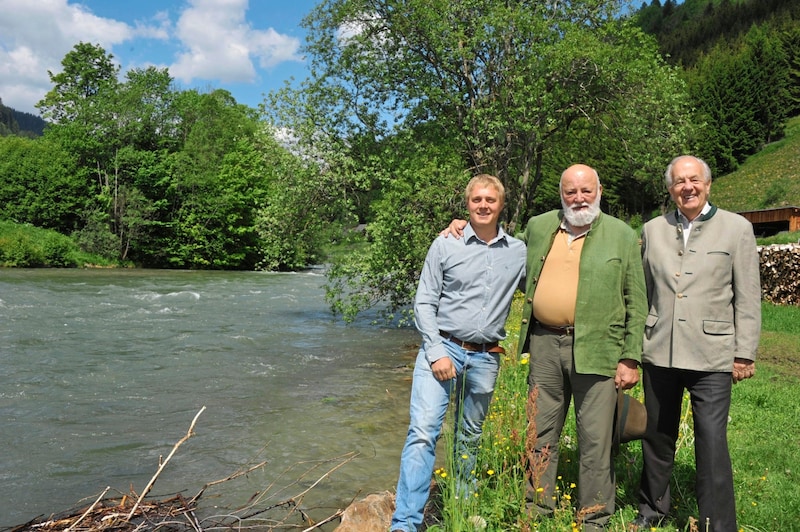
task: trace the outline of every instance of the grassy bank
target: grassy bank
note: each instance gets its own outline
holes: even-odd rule
[[[734,385],[729,428],[729,439],[734,471],[739,527],[745,531],[773,531],[792,530],[796,525],[796,514],[791,509],[800,507],[800,488],[796,466],[800,461],[800,385],[800,307],[781,307],[764,303],[762,340],[759,349],[756,378]],[[472,499],[460,500],[452,497],[448,464],[436,470],[437,479],[442,488],[441,521],[428,530],[455,532],[475,530],[560,532],[577,529],[579,518],[575,510],[578,459],[573,411],[570,415],[561,442],[561,458],[559,466],[558,509],[553,519],[542,519],[526,514],[524,496],[525,477],[521,465],[525,447],[527,359],[514,356],[522,300],[517,300],[508,321],[512,325],[491,411],[486,421],[479,459],[479,495]],[[693,435],[687,401],[684,402],[684,418],[673,477],[674,506],[671,521],[657,530],[693,531],[691,521],[697,514],[694,487]],[[615,462],[617,477],[617,509],[608,530],[623,532],[636,515],[638,481],[641,468],[641,446],[638,441],[624,445]],[[446,441],[441,456],[450,456]],[[632,393],[641,397],[640,384]]]
[[[36,268],[41,267],[81,267],[88,265],[109,266],[114,265],[109,261],[100,257],[83,252],[71,238],[52,230],[39,228],[29,225],[0,221],[0,267]]]

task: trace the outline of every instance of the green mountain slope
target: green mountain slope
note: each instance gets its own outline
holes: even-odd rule
[[[736,212],[787,206],[800,206],[800,115],[788,121],[785,138],[767,146],[758,153],[748,158],[737,171],[714,179],[710,196],[712,202],[722,208]]]

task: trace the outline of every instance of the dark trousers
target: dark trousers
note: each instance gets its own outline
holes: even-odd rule
[[[670,484],[679,429],[684,388],[690,394],[695,439],[696,491],[699,514],[699,529],[703,531],[737,532],[732,470],[727,440],[727,427],[731,395],[731,372],[701,372],[660,367],[643,364],[643,386],[648,419],[647,437],[642,443],[644,464],[641,479],[639,513],[649,517],[662,517],[668,514],[671,503]]]

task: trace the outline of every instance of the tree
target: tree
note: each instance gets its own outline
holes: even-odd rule
[[[464,201],[464,188],[470,176],[464,170],[460,153],[450,144],[440,141],[438,127],[427,127],[423,125],[412,131],[404,131],[385,140],[380,151],[363,170],[383,183],[381,195],[372,202],[370,221],[365,231],[370,243],[369,247],[333,263],[327,275],[326,298],[335,313],[342,315],[346,321],[351,321],[361,312],[379,304],[388,303],[387,308],[379,311],[387,320],[399,319],[402,324],[410,318],[403,310],[414,297],[420,270],[428,248],[438,232],[454,218],[465,218],[467,213]]]
[[[528,218],[556,146],[555,140],[569,135],[576,123],[616,112],[614,102],[633,93],[648,76],[642,69],[652,69],[652,79],[667,80],[656,72],[665,67],[652,59],[656,54],[652,46],[642,47],[642,34],[617,19],[619,3],[611,0],[557,2],[473,0],[332,0],[319,5],[306,21],[309,34],[306,52],[311,61],[312,76],[288,102],[302,101],[301,112],[287,122],[279,109],[271,111],[274,122],[294,132],[305,146],[322,144],[329,149],[320,155],[323,159],[349,157],[354,166],[381,167],[374,175],[396,175],[397,169],[379,162],[385,140],[394,135],[412,135],[419,128],[438,132],[425,138],[453,149],[461,160],[461,172],[497,174],[508,190],[504,222],[514,229]],[[643,166],[637,153],[631,155],[625,174]],[[633,75],[625,65],[639,53],[642,59]],[[672,126],[655,122],[653,134]],[[428,193],[444,183],[428,182]],[[418,170],[429,171],[423,164]]]
[[[697,111],[696,122],[702,125],[699,142],[701,153],[717,176],[735,170],[745,158],[759,150],[768,142],[783,135],[787,109],[791,106],[790,94],[787,89],[790,78],[790,71],[779,36],[755,25],[746,36],[732,44],[722,42],[699,60],[696,67],[687,72],[691,94]]]
[[[53,229],[69,234],[80,226],[81,218],[89,195],[86,184],[79,176],[75,159],[57,143],[41,138],[35,140],[19,137],[0,137],[0,219],[31,224],[38,227]]]
[[[788,85],[788,106],[786,110],[788,116],[794,116],[800,113],[800,25],[798,26],[784,28],[781,33],[784,48],[788,63],[789,74]]]
[[[180,145],[175,128],[179,121],[174,103],[175,93],[167,70],[152,68],[130,70],[122,83],[117,78],[119,70],[113,63],[113,56],[98,45],[79,43],[64,57],[62,72],[49,74],[54,86],[36,106],[52,122],[46,133],[47,138],[58,143],[77,158],[77,176],[85,181],[90,194],[81,216],[86,226],[79,229],[78,238],[95,252],[126,260],[132,247],[137,248],[137,239],[145,238],[149,232],[148,223],[157,217],[165,189],[164,174],[154,176],[154,166],[165,169],[158,161]]]
[[[117,75],[119,68],[113,64],[113,55],[109,54],[100,46],[81,42],[68,52],[62,61],[63,70],[57,74],[47,71],[54,86],[36,106],[41,112],[43,117],[51,123],[50,134],[58,136],[64,147],[78,156],[80,165],[90,168],[104,168],[116,148],[115,140],[112,102],[118,87]]]
[[[183,140],[181,149],[170,156],[164,208],[170,211],[166,217],[171,231],[162,234],[156,246],[162,248],[162,257],[171,267],[227,269],[253,267],[256,261],[253,254],[255,234],[252,222],[253,213],[263,187],[260,166],[253,166],[253,139],[257,126],[254,111],[236,102],[228,91],[218,89],[206,95],[193,91],[182,92],[176,102],[181,119],[177,127],[177,133]]]
[[[339,224],[344,220],[353,220],[347,217],[346,193],[335,180],[338,174],[324,171],[312,160],[294,155],[277,141],[273,130],[266,128],[257,135],[256,150],[260,155],[264,192],[254,213],[255,229],[258,237],[259,262],[256,267],[265,270],[295,270],[319,263],[324,255],[324,249],[341,231]]]

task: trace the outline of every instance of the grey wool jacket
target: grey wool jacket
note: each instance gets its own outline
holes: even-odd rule
[[[701,371],[732,372],[734,357],[755,360],[761,325],[761,293],[759,269],[760,265],[752,225],[744,217],[712,206],[711,210],[694,221],[685,247],[677,210],[646,222],[642,232],[642,253],[649,308],[646,323],[642,362],[662,367]]]

